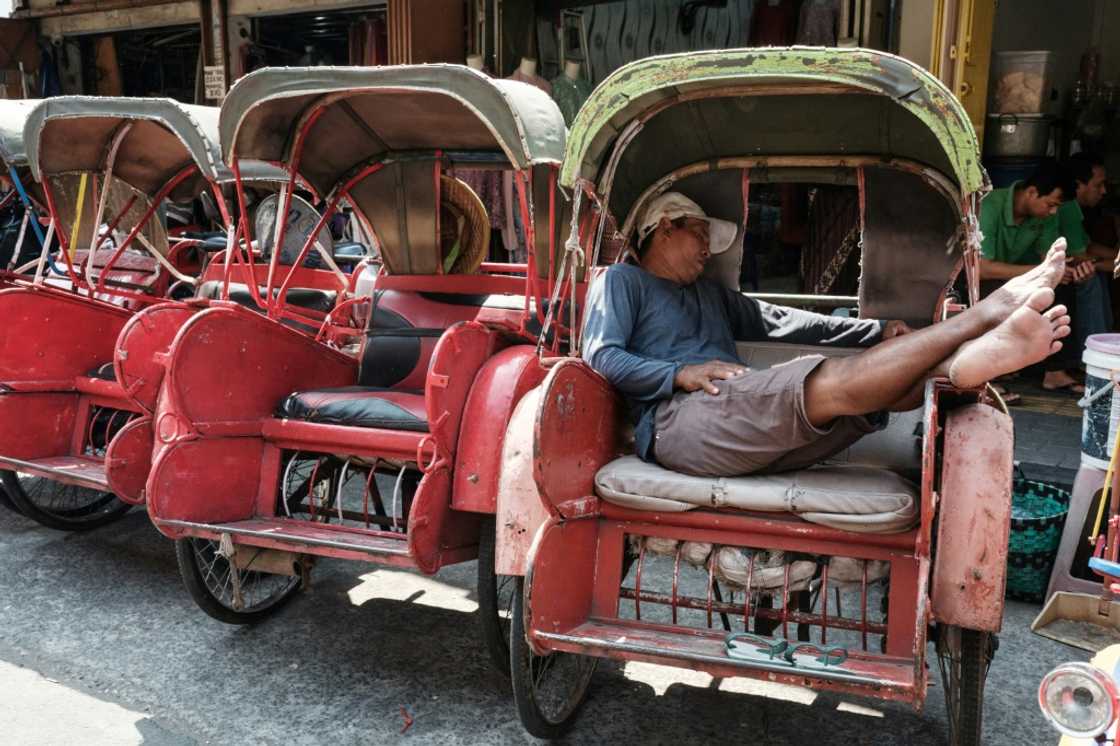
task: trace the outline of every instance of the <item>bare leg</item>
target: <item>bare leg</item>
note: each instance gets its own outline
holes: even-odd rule
[[[944,367],[963,345],[993,330],[1022,308],[1037,315],[1053,302],[1053,288],[1059,280],[1064,266],[1064,242],[1058,241],[1040,266],[1010,282],[973,308],[957,316],[922,330],[889,340],[859,355],[824,360],[808,378],[805,385],[805,409],[809,420],[814,426],[823,427],[838,417],[867,414],[920,401],[920,388],[931,375],[945,375],[949,371]]]

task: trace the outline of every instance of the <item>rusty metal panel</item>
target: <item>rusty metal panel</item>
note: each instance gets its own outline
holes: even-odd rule
[[[974,404],[961,407],[949,413],[945,422],[938,522],[931,587],[931,611],[936,622],[983,631],[999,631],[1002,622],[1010,519],[1013,458],[1013,428],[1011,418],[988,405]]]
[[[533,445],[534,427],[543,387],[536,387],[528,392],[517,405],[511,418],[503,441],[497,495],[495,572],[500,575],[526,575],[528,568],[528,555],[534,539],[540,527],[551,514],[538,492],[534,472]]]

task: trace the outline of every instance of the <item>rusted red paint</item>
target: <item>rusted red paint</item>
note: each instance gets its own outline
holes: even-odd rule
[[[617,395],[607,381],[588,367],[582,360],[570,358],[563,360],[552,368],[542,385],[542,395],[534,433],[533,448],[537,485],[541,495],[560,515],[579,515],[587,512],[586,498],[594,495],[594,477],[599,468],[621,453],[620,436],[621,406]]]
[[[961,407],[949,413],[945,425],[937,545],[940,549],[934,559],[930,599],[933,616],[938,622],[978,630],[996,632],[1001,628],[1011,507],[1011,488],[1013,464],[1013,427],[1010,417],[988,406],[977,404]]]
[[[552,516],[558,516],[553,507],[541,498],[535,477],[533,451],[535,425],[543,391],[543,385],[529,391],[518,403],[507,427],[503,442],[497,494],[495,572],[501,575],[523,576],[528,572],[530,549],[540,527]]]

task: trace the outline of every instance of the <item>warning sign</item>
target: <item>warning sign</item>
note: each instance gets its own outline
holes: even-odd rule
[[[207,99],[212,99],[219,100],[223,99],[226,92],[224,67],[220,66],[204,66],[204,81],[205,95]]]

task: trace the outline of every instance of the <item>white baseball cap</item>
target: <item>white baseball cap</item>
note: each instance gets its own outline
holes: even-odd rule
[[[709,224],[709,250],[712,255],[720,254],[729,249],[738,232],[737,224],[729,221],[708,217],[699,205],[679,192],[669,191],[653,199],[648,205],[638,225],[637,242],[639,246],[658,225],[663,217],[672,220],[683,217],[689,217],[707,220]]]

